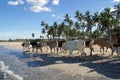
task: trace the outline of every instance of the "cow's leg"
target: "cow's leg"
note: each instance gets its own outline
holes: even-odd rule
[[[38,48],[36,48],[36,52],[38,52]]]
[[[69,58],[72,54],[73,57],[72,53],[72,49],[68,50],[70,51],[69,54]]]
[[[104,54],[104,46],[103,48],[103,56]]]
[[[86,54],[84,50],[84,48],[83,46],[80,50],[79,48],[79,52],[80,52],[82,56],[86,56]]]
[[[106,53],[108,49],[108,48],[107,46],[106,49]]]
[[[101,47],[100,50],[101,53],[103,51],[103,56],[104,54],[104,47]],[[102,48],[102,51],[101,50]]]
[[[50,47],[50,52],[52,55],[52,47]]]
[[[41,46],[40,48],[40,52],[42,52],[43,51]]]
[[[103,52],[101,51],[102,47],[100,47],[100,52]]]
[[[57,47],[57,55],[59,52],[59,47]]]
[[[113,53],[116,52],[116,48],[112,48],[112,52],[111,55],[115,54]]]
[[[94,50],[92,46],[90,49],[90,56],[92,56],[92,53]]]
[[[114,52],[113,47],[109,47],[111,48],[111,54],[112,56]]]

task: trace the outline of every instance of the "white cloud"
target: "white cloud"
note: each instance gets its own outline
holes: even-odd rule
[[[111,13],[112,12],[116,10],[115,8],[111,6],[110,9]]]
[[[24,10],[30,10],[34,12],[41,12],[45,11],[48,12],[49,10],[49,12],[53,10],[49,7],[48,6],[47,4],[51,1],[52,1],[53,6],[54,5],[58,5],[59,4],[59,0],[10,0],[8,2],[9,5],[21,5],[25,3],[27,4],[27,7],[23,7]]]
[[[52,3],[54,5],[58,5],[59,4],[59,0],[53,0]]]
[[[8,1],[8,4],[11,5],[15,5],[24,4],[24,1],[22,0],[18,0],[14,1]]]
[[[30,9],[31,11],[36,12],[49,11],[51,11],[51,9],[47,7],[43,6],[43,7],[38,5],[38,7],[36,4],[35,6],[31,6]]]
[[[120,0],[113,0],[113,2],[120,2]]]
[[[40,35],[44,36],[42,35],[44,34],[42,34],[38,31],[23,31],[22,33],[19,31],[11,31],[9,32],[0,32],[0,39],[3,40],[7,40],[11,38],[12,39],[28,39],[32,38],[31,34],[34,33],[35,33],[35,38],[40,38]]]
[[[56,15],[54,14],[50,15],[53,17],[56,17]]]
[[[31,11],[36,12],[47,11],[51,11],[51,8],[46,7],[45,5],[48,4],[49,0],[27,0],[27,3],[30,5],[29,8]]]

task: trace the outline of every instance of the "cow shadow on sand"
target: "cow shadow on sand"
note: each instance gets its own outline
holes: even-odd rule
[[[105,76],[112,79],[117,79],[119,80],[120,78],[120,59],[116,57],[114,57],[114,56],[110,58],[106,57],[105,57],[102,55],[95,55],[91,56],[83,57],[78,56],[73,58],[74,57],[69,57],[63,56],[52,54],[53,55],[49,54],[45,54],[41,53],[38,55],[37,55],[33,53],[27,53],[19,51],[20,52],[15,51],[15,52],[13,51],[9,51],[11,52],[7,52],[11,55],[14,55],[20,59],[22,60],[23,58],[25,62],[29,67],[41,67],[49,65],[60,64],[66,63],[67,64],[71,64],[78,63],[78,66],[83,66],[87,67],[91,69],[92,70],[87,73],[90,73],[96,71],[96,72]]]
[[[83,66],[87,67],[91,69],[92,70],[87,73],[90,73],[94,71],[96,71],[96,72],[105,76],[112,79],[120,79],[120,59],[116,57],[109,58],[107,57],[103,57],[102,55],[98,55],[88,56],[86,58],[78,56],[73,58],[74,57],[68,57],[56,55],[44,54],[40,54],[39,57],[39,59],[37,60],[26,62],[29,67],[39,67],[55,64],[60,64],[64,63],[71,64],[77,63],[80,65],[78,66]]]

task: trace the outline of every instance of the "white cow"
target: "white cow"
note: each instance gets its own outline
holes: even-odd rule
[[[116,52],[118,54],[116,55],[120,57],[119,54],[120,56],[120,46],[113,46],[113,52]]]
[[[85,44],[84,40],[74,40],[72,41],[68,41],[65,43],[63,43],[62,48],[63,49],[65,50],[69,50],[70,51],[69,56],[72,55],[73,50],[78,50],[81,54],[86,56],[86,53],[84,52]]]

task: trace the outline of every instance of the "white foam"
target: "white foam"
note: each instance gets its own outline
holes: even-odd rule
[[[16,80],[23,80],[23,77],[19,76],[19,75],[14,73],[14,71],[8,69],[10,68],[7,66],[6,67],[3,61],[0,61],[0,72],[5,72],[3,73],[7,74]]]

